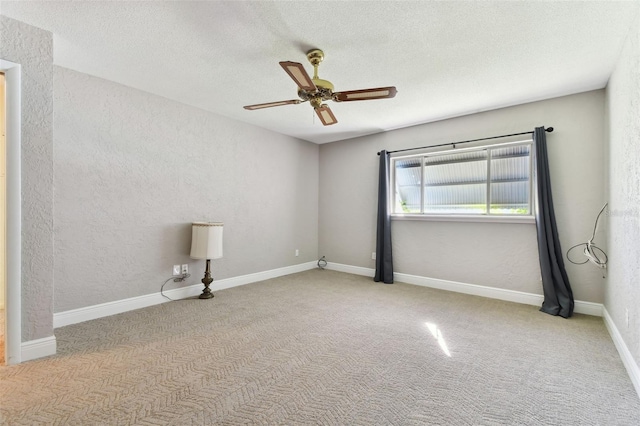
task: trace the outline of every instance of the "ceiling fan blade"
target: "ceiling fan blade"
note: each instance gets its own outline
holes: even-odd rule
[[[356,90],[339,92],[334,93],[334,101],[341,102],[379,99],[394,98],[397,92],[395,86],[386,87]]]
[[[282,67],[298,86],[298,87],[303,89],[307,91],[312,91],[312,92],[317,90],[315,85],[304,68],[302,64],[294,62],[284,61],[279,63]]]
[[[326,126],[335,124],[338,122],[336,118],[331,110],[325,103],[320,106],[314,109],[316,113],[322,122]]]
[[[249,110],[253,110],[273,107],[292,104],[298,104],[302,102],[301,100],[296,99],[294,100],[281,101],[266,103],[258,104],[245,106],[242,108]]]

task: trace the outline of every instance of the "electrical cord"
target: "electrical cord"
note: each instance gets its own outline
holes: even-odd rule
[[[168,279],[162,284],[161,289],[161,296],[171,301],[176,301],[181,299],[173,299],[168,296],[164,294],[164,288],[167,283],[172,280],[175,282],[181,282],[185,280],[189,277],[190,277],[190,274],[183,274],[177,277],[175,276]]]
[[[567,258],[572,264],[581,265],[590,262],[594,264],[600,268],[605,269],[608,262],[607,254],[593,243],[598,227],[600,217],[608,205],[606,202],[605,204],[598,214],[596,219],[592,236],[586,243],[577,244],[568,249],[566,253]],[[575,249],[584,246],[583,253],[587,259],[582,262],[573,261],[569,256],[570,252]]]
[[[326,262],[325,256],[321,256],[323,257],[319,259],[317,264],[319,269],[323,270],[327,265],[327,260]]]

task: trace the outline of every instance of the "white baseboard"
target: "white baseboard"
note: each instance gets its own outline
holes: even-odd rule
[[[375,274],[375,270],[371,268],[360,267],[329,262],[325,268],[325,269],[348,273],[370,277],[374,278]],[[394,273],[394,278],[396,275]]]
[[[574,303],[574,312],[576,313],[594,316],[602,317],[604,308],[603,304],[591,302],[575,300]],[[540,304],[541,306],[542,300]]]
[[[401,273],[394,273],[394,281],[449,291],[513,302],[537,306],[541,306],[543,301],[543,295],[484,286],[445,280],[425,277]],[[333,263],[328,263],[326,269],[366,276],[371,277],[375,277],[375,270],[371,268],[367,268]],[[584,314],[595,316],[602,316],[603,304],[581,301],[575,301],[574,308],[574,312]]]
[[[251,274],[215,281],[209,286],[213,290],[220,290],[274,278],[317,268],[317,261],[312,261],[301,264]],[[201,283],[195,286],[198,291],[196,294],[200,294],[203,287]]]
[[[612,319],[607,310],[603,306],[603,314],[604,322],[615,345],[632,382],[639,397],[640,397],[640,368],[634,359],[615,324]]]
[[[49,336],[49,337],[28,341],[21,343],[21,357],[20,362],[24,362],[56,354],[56,340],[55,336]]]
[[[163,303],[170,301],[158,293],[151,294],[71,310],[55,313],[53,319],[53,326],[56,328],[104,317]],[[210,285],[211,290],[215,291],[300,272],[312,269],[317,266],[316,260],[296,265],[226,279],[216,280]],[[172,299],[180,299],[199,295],[202,291],[203,285],[199,283],[186,287],[164,291],[166,295]]]

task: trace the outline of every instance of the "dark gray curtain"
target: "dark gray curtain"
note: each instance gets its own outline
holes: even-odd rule
[[[393,284],[393,278],[392,246],[391,241],[391,224],[388,198],[390,182],[390,166],[389,153],[384,150],[379,153],[380,157],[379,174],[378,201],[377,224],[376,257],[376,268],[374,281],[379,282],[381,281],[387,284]]]
[[[536,152],[537,198],[536,220],[539,256],[542,279],[544,298],[540,311],[553,315],[557,315],[567,318],[573,315],[574,299],[563,261],[563,255],[558,236],[554,210],[549,172],[545,127],[539,127],[534,130],[533,139]]]

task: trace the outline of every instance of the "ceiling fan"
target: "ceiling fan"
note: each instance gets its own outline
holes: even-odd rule
[[[273,102],[244,106],[248,110],[253,110],[300,103],[309,101],[321,121],[325,126],[337,123],[337,119],[331,110],[323,101],[331,100],[337,102],[355,101],[392,98],[398,93],[395,86],[336,92],[332,83],[318,77],[318,67],[324,58],[323,50],[314,49],[307,52],[307,58],[314,68],[314,75],[311,79],[301,63],[287,61],[279,62],[282,67],[298,86],[298,95],[300,99]]]

